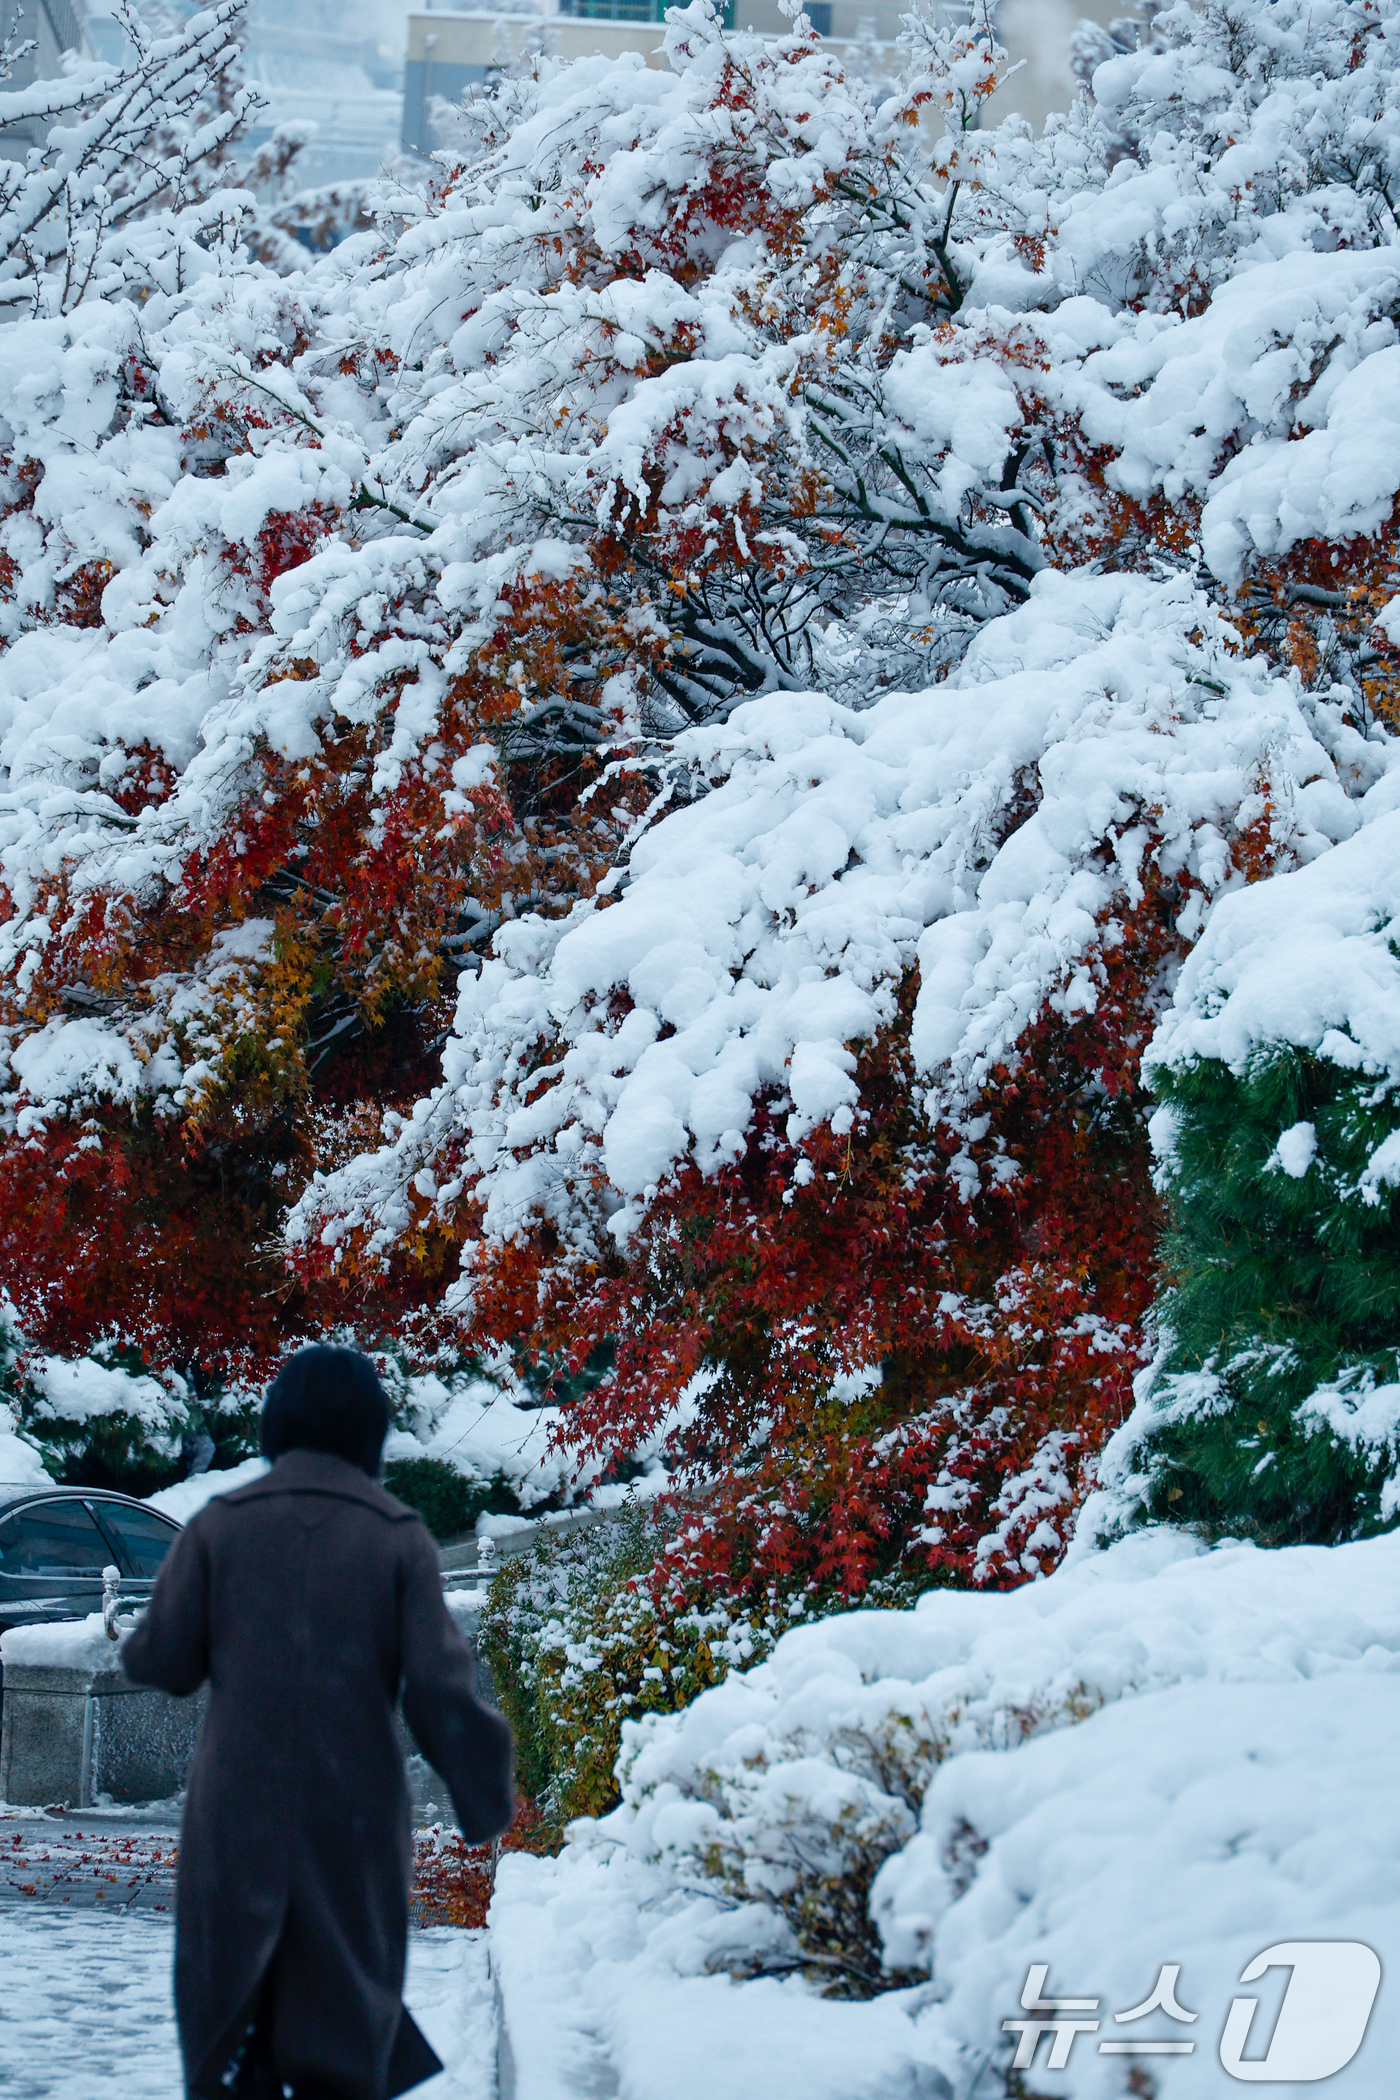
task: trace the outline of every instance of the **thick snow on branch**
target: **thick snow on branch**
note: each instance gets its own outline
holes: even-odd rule
[[[1400,775],[1393,773],[1361,809],[1365,827],[1325,859],[1225,899],[1183,969],[1174,1004],[1158,1028],[1146,1061],[1148,1070],[1216,1058],[1240,1075],[1261,1048],[1283,1043],[1316,1053],[1346,1070],[1376,1075],[1400,1072],[1400,963],[1393,930],[1400,908]]]
[[[1251,0],[1244,7],[1178,2],[1154,11],[1150,37],[1092,69],[1089,95],[1036,139],[1010,125],[997,136],[995,194],[1016,216],[1005,232],[1022,238],[989,243],[975,266],[974,298],[1035,308],[1081,292],[1110,306],[1140,307],[1167,316],[1195,309],[1225,281],[1288,255],[1390,246],[1396,237],[1395,200],[1400,148],[1392,118],[1400,44],[1395,11],[1385,0]]]
[[[599,893],[512,841],[520,872],[406,943],[397,989],[470,958],[441,1081],[394,1140],[316,1184],[291,1222],[303,1247],[364,1226],[386,1250],[419,1202],[480,1196],[493,1234],[545,1212],[578,1240],[577,1189],[598,1189],[622,1238],[669,1172],[735,1158],[759,1095],[787,1097],[791,1139],[857,1113],[853,1065],[917,963],[916,1052],[933,1109],[956,1118],[1047,1006],[1081,1012],[1097,998],[1096,959],[1154,883],[1187,941],[1233,873],[1233,838],[1262,826],[1270,856],[1308,860],[1348,836],[1392,749],[1368,715],[1362,649],[1303,693],[1221,625],[1230,590],[1323,541],[1374,566],[1400,475],[1389,125],[1398,10],[1349,0],[1255,0],[1251,44],[1214,8],[1159,14],[1152,46],[1107,61],[1088,100],[1044,135],[969,127],[1003,62],[986,27],[914,35],[904,82],[880,101],[805,33],[774,42],[722,31],[700,6],[672,16],[666,70],[598,59],[540,69],[469,114],[469,148],[422,198],[289,281],[241,261],[213,222],[142,277],[143,305],[106,297],[14,326],[0,342],[0,855],[7,1110],[29,1135],[105,1103],[187,1117],[244,1040],[267,1039],[288,1083],[344,1018],[278,1008],[279,913],[296,907],[338,926],[344,898],[298,888],[357,738],[355,870],[404,834],[429,850],[489,797],[498,822],[522,776],[604,746],[642,766],[653,807]],[[232,0],[101,94],[30,179],[94,185],[126,122],[221,62]],[[579,629],[528,663],[514,622],[525,597],[576,604]],[[489,721],[458,706],[465,683],[499,673]],[[1298,586],[1342,617],[1347,590]],[[665,817],[667,789],[705,797]]]
[[[1112,451],[1112,484],[1137,498],[1158,490],[1174,505],[1193,497],[1201,503],[1201,542],[1206,561],[1221,581],[1236,586],[1250,554],[1281,555],[1308,538],[1339,540],[1377,533],[1387,520],[1400,482],[1400,340],[1392,317],[1400,284],[1400,261],[1390,252],[1294,255],[1256,267],[1219,288],[1205,312],[1196,316],[1120,316],[1103,330],[1108,340],[1077,365],[1064,355],[1056,368],[1061,399],[1075,410],[1088,441]],[[1075,330],[1105,323],[1085,300],[1059,308],[1046,332],[1072,354]]]
[[[900,974],[919,964],[913,1045],[935,1109],[956,1117],[1049,1002],[1070,1014],[1097,1001],[1096,955],[1122,938],[1120,917],[1143,899],[1145,880],[1170,884],[1188,936],[1232,877],[1235,835],[1263,818],[1281,850],[1312,860],[1357,827],[1356,794],[1372,787],[1390,755],[1253,661],[1232,654],[1216,618],[1188,582],[1044,577],[1026,608],[986,630],[945,685],[853,712],[817,695],[747,704],[718,729],[688,732],[675,751],[715,785],[695,806],[663,818],[633,852],[626,891],[551,924],[527,918],[497,935],[495,956],[463,984],[442,1090],[422,1104],[394,1147],[313,1187],[291,1229],[337,1237],[346,1224],[374,1217],[388,1238],[401,1229],[401,1191],[450,1141],[461,1164],[437,1195],[451,1204],[465,1174],[486,1193],[486,1230],[508,1235],[536,1211],[567,1215],[566,1190],[579,1176],[599,1172],[623,1199],[611,1227],[623,1239],[652,1191],[687,1158],[706,1170],[739,1152],[760,1091],[788,1095],[793,1143],[822,1120],[847,1129],[857,1105],[854,1046],[890,1017]]]

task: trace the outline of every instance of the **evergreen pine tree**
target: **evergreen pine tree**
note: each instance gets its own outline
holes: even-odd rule
[[[1400,1126],[1400,1081],[1357,1073],[1289,1044],[1269,1044],[1237,1075],[1216,1058],[1157,1074],[1174,1121],[1168,1268],[1177,1278],[1162,1306],[1173,1339],[1146,1513],[1276,1544],[1332,1541],[1377,1529],[1393,1517],[1384,1493],[1390,1464],[1386,1451],[1338,1435],[1313,1397],[1325,1393],[1337,1408],[1356,1408],[1377,1387],[1400,1379],[1400,1201],[1394,1189],[1365,1190],[1365,1169],[1377,1146]]]
[[[1394,934],[1400,819],[1381,815],[1324,859],[1237,891],[1218,904],[1143,1065],[1162,1106],[1151,1128],[1170,1220],[1158,1313],[1165,1356],[1128,1429],[1105,1454],[1104,1481],[1124,1514],[1198,1524],[1208,1536],[1242,1535],[1266,1544],[1337,1541],[1388,1527],[1400,1514],[1400,946]]]

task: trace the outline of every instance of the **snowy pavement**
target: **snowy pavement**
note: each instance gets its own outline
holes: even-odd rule
[[[58,1819],[0,1813],[0,2094],[7,2100],[136,2100],[180,2100],[182,2087],[171,2003],[173,1827],[87,1815]],[[495,2100],[495,2009],[485,1933],[438,1927],[411,1934],[406,2001],[447,2068],[420,2090],[424,2100]]]
[[[0,1909],[46,1905],[169,1913],[173,1906],[178,1829],[171,1819],[114,1818],[101,1812],[50,1817],[0,1812]]]

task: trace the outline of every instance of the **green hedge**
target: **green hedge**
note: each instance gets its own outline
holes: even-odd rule
[[[444,1459],[427,1458],[392,1461],[384,1468],[384,1482],[389,1491],[420,1514],[435,1538],[446,1541],[469,1531],[483,1513],[519,1513],[519,1496],[509,1479],[498,1473],[488,1478],[466,1474]]]
[[[636,1507],[615,1520],[560,1535],[543,1535],[529,1552],[507,1560],[492,1581],[478,1638],[515,1736],[519,1784],[558,1829],[575,1816],[604,1814],[619,1798],[614,1772],[624,1720],[647,1713],[676,1711],[739,1662],[755,1660],[772,1645],[772,1635],[720,1610],[704,1611],[658,1600],[665,1590],[655,1574],[675,1521]]]

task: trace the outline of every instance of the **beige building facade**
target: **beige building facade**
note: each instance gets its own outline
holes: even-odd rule
[[[432,151],[430,111],[435,98],[455,102],[470,84],[484,82],[492,72],[541,40],[562,58],[632,50],[657,65],[661,0],[564,0],[568,11],[552,12],[558,0],[548,0],[548,14],[504,14],[490,9],[416,13],[409,15],[402,143],[412,151]],[[1020,69],[997,99],[1004,111],[1018,110],[1039,128],[1051,110],[1067,108],[1075,89],[1069,68],[1070,41],[1077,22],[1086,18],[1105,24],[1128,11],[1129,0],[1001,0],[998,15],[1000,34]],[[896,41],[910,0],[806,0],[813,26],[849,60],[878,76],[895,72],[899,54]],[[775,0],[734,0],[736,24],[767,34],[782,34],[788,26]]]

